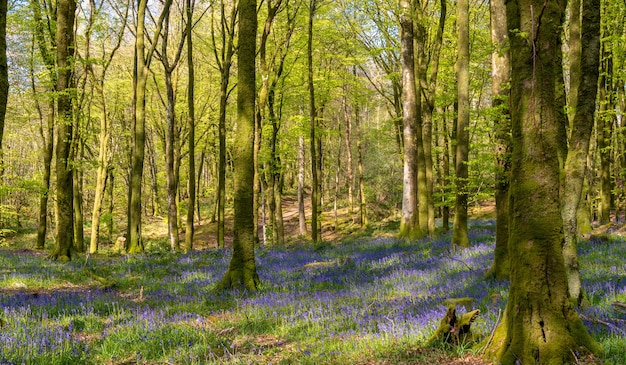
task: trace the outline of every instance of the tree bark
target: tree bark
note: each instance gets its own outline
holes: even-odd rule
[[[185,7],[187,18],[186,31],[185,33],[187,45],[187,62],[188,74],[187,97],[187,104],[188,110],[187,121],[189,132],[187,144],[189,149],[188,164],[188,192],[189,190],[184,250],[187,253],[193,249],[194,231],[194,218],[196,198],[195,156],[195,98],[194,94],[195,82],[195,72],[194,65],[192,36],[193,22],[193,8],[191,0],[185,0]]]
[[[253,189],[254,177],[254,160],[253,142],[255,122],[256,83],[255,78],[256,43],[257,23],[256,0],[240,0],[238,5],[239,21],[238,79],[237,100],[237,129],[235,134],[234,161],[234,222],[233,253],[228,270],[220,284],[220,288],[243,288],[249,290],[256,290],[259,283],[259,279],[256,269],[254,250],[254,214],[252,210],[254,195]]]
[[[417,121],[418,117],[414,54],[414,29],[411,3],[407,0],[400,0],[399,4],[401,9],[400,21],[401,31],[401,41],[403,100],[403,119],[404,155],[402,213],[399,236],[408,239],[418,238],[423,236],[420,226],[418,210],[417,173],[417,160],[418,156],[417,147]]]
[[[321,207],[319,203],[321,196],[320,185],[319,181],[322,177],[318,175],[321,166],[318,166],[319,161],[317,156],[322,152],[317,150],[317,143],[319,138],[316,134],[317,120],[317,113],[315,101],[315,89],[313,79],[313,22],[316,10],[317,0],[309,0],[308,39],[307,47],[308,73],[309,105],[309,111],[310,115],[309,122],[309,131],[311,158],[311,177],[312,181],[311,194],[312,211],[311,228],[311,237],[313,242],[317,242],[321,240],[321,233],[319,227],[320,211]]]
[[[305,236],[307,233],[306,223],[305,208],[304,180],[305,170],[305,149],[304,136],[300,135],[299,137],[298,160],[298,187],[297,191],[298,201],[299,231],[301,236]]]
[[[216,31],[212,26],[212,39],[215,59],[218,64],[221,76],[220,87],[220,100],[218,130],[219,149],[218,168],[217,214],[217,241],[218,247],[224,247],[225,239],[225,223],[226,183],[226,117],[229,94],[230,71],[232,64],[232,60],[234,53],[234,31],[236,15],[236,8],[234,4],[229,16],[230,22],[226,17],[226,6],[224,1],[221,1],[221,24],[221,44],[218,52],[215,39]]]
[[[568,281],[569,297],[580,305],[582,294],[579,267],[576,249],[578,236],[577,213],[581,197],[586,169],[590,140],[593,128],[598,86],[600,50],[600,0],[585,0],[583,4],[582,17],[582,38],[580,42],[585,44],[579,63],[582,72],[576,74],[579,78],[576,99],[577,108],[573,119],[569,147],[565,164],[562,206],[562,212],[564,228],[564,238],[563,253]],[[572,24],[577,20],[571,19]]]
[[[508,43],[508,33],[506,21],[506,8],[504,0],[490,0],[491,28],[491,40],[495,48],[492,54],[492,106],[495,117],[494,122],[496,168],[495,183],[496,223],[496,244],[494,252],[494,261],[489,273],[498,279],[508,277],[509,271],[508,238],[509,222],[509,194],[511,154],[511,145],[510,134],[511,130],[509,106],[508,101],[510,74],[510,57],[507,49]]]
[[[468,232],[468,169],[469,147],[469,116],[470,112],[469,93],[469,0],[459,0],[457,6],[458,45],[457,64],[457,87],[458,107],[456,145],[456,198],[452,244],[461,247],[470,247]]]
[[[73,207],[73,186],[71,152],[71,145],[73,138],[73,100],[75,93],[72,82],[74,65],[72,59],[74,52],[74,23],[76,4],[74,0],[60,0],[57,5],[56,43],[57,75],[57,117],[56,166],[56,238],[55,247],[50,256],[54,259],[65,260],[71,260],[71,250],[73,243],[74,222]]]
[[[6,0],[0,0],[0,176],[4,174],[4,169],[3,138],[5,126],[5,121],[9,89],[7,55],[6,24],[8,1]]]
[[[575,352],[581,350],[596,352],[602,351],[591,337],[569,301],[567,290],[567,280],[562,252],[563,236],[563,224],[560,210],[558,149],[559,145],[559,123],[555,103],[555,82],[557,78],[559,43],[565,0],[546,1],[540,0],[512,0],[507,3],[507,22],[511,37],[511,92],[510,96],[512,131],[512,176],[510,189],[510,222],[509,251],[511,262],[509,298],[503,320],[497,328],[487,352],[490,360],[504,364],[563,364],[574,360]]]

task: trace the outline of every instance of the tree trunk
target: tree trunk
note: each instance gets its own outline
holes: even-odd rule
[[[253,146],[251,142],[254,137],[256,89],[255,76],[256,44],[257,23],[256,0],[240,0],[238,5],[239,19],[238,81],[237,102],[237,129],[235,134],[234,161],[234,223],[233,254],[228,270],[220,284],[220,288],[244,288],[248,290],[256,290],[259,283],[254,254],[254,215],[252,210],[254,195],[253,189],[254,177],[254,156]]]
[[[50,189],[51,169],[51,164],[53,155],[54,137],[54,121],[55,117],[54,112],[54,104],[53,100],[50,100],[48,109],[48,115],[46,116],[47,126],[44,133],[43,121],[41,120],[40,132],[44,146],[42,155],[43,163],[42,188],[39,199],[39,213],[36,249],[45,249],[45,244],[47,228],[47,208]],[[40,119],[44,118],[41,114]]]
[[[317,114],[315,100],[315,91],[313,79],[313,22],[316,9],[317,0],[309,0],[310,4],[309,8],[308,31],[307,56],[308,66],[309,111],[310,115],[309,122],[309,131],[311,158],[311,200],[312,208],[311,231],[311,237],[313,242],[317,242],[321,240],[321,233],[319,229],[320,208],[319,203],[321,196],[320,186],[319,181],[322,177],[317,175],[321,166],[318,166],[318,155],[321,151],[317,151],[317,141],[319,138],[316,134]]]
[[[6,23],[8,0],[0,0],[0,175],[4,175],[4,157],[2,144],[5,126],[5,121],[9,89],[7,55]]]
[[[360,110],[357,104],[355,102],[355,131],[356,135],[357,165],[357,178],[359,189],[359,209],[360,217],[359,221],[361,227],[367,227],[369,222],[367,216],[367,206],[364,179],[363,154],[363,135],[361,127],[361,119]]]
[[[141,235],[142,233],[142,185],[146,135],[145,128],[145,115],[146,83],[148,75],[148,66],[145,55],[146,51],[145,38],[145,19],[147,4],[147,0],[139,0],[137,7],[137,13],[135,49],[135,64],[133,86],[134,107],[133,114],[133,141],[130,176],[129,197],[128,201],[129,207],[128,230],[125,250],[131,254],[143,252],[144,248]]]
[[[600,50],[600,0],[585,0],[583,4],[582,17],[582,38],[580,42],[586,45],[581,54],[580,67],[582,72],[576,74],[579,78],[577,92],[576,112],[573,119],[568,153],[565,165],[562,210],[564,229],[564,238],[563,253],[568,281],[569,297],[580,305],[582,296],[579,267],[576,249],[578,233],[577,220],[577,213],[582,193],[590,141],[592,133],[598,86]],[[578,19],[571,19],[571,23],[578,22]]]
[[[573,361],[576,351],[583,349],[594,352],[602,351],[589,334],[568,299],[566,275],[562,252],[563,228],[560,208],[559,185],[558,136],[560,127],[555,108],[555,84],[558,70],[556,53],[562,52],[558,46],[565,0],[546,3],[542,0],[515,0],[507,2],[507,21],[511,36],[511,79],[512,165],[509,248],[511,270],[509,299],[502,322],[498,326],[487,350],[489,360],[504,364],[561,364]]]
[[[496,168],[495,184],[496,218],[496,244],[494,252],[494,261],[489,274],[497,278],[508,278],[509,270],[508,239],[509,221],[509,203],[510,162],[511,145],[510,134],[511,130],[509,106],[508,101],[510,74],[510,58],[508,50],[508,33],[506,21],[506,8],[504,0],[490,0],[491,28],[491,41],[496,46],[492,54],[492,107],[495,116],[494,120]]]
[[[599,220],[601,224],[609,223],[612,204],[612,187],[610,167],[611,165],[610,157],[611,157],[610,151],[613,123],[612,113],[614,108],[612,98],[613,87],[612,76],[613,71],[610,39],[607,36],[608,29],[602,29],[601,58],[602,56],[599,87],[599,101],[600,105],[597,122],[597,146],[600,156],[600,182],[601,186],[600,193]]]
[[[461,247],[469,247],[470,245],[468,234],[468,169],[469,147],[469,116],[470,112],[469,91],[469,0],[459,0],[457,6],[458,43],[457,66],[457,87],[458,107],[456,145],[456,198],[452,244]]]
[[[232,59],[234,52],[234,30],[236,14],[236,8],[233,4],[230,15],[230,23],[226,17],[225,1],[221,1],[221,51],[219,55],[215,50],[215,57],[220,69],[221,78],[220,85],[220,103],[218,129],[219,150],[218,169],[217,213],[217,243],[218,247],[224,247],[225,239],[225,215],[226,193],[226,120],[227,106],[229,95],[230,70],[232,65]],[[212,32],[213,47],[217,49],[215,42],[215,34],[216,30],[213,27]]]
[[[184,251],[187,253],[193,249],[194,229],[194,218],[196,198],[195,156],[195,99],[194,95],[195,81],[195,75],[193,59],[192,29],[193,19],[193,9],[191,0],[186,0],[185,7],[187,18],[186,31],[185,33],[187,45],[187,62],[188,74],[187,97],[187,105],[188,109],[187,122],[189,131],[188,140],[189,157],[188,164],[188,190],[189,190],[185,237]]]
[[[56,156],[56,236],[55,248],[50,256],[54,259],[65,260],[71,260],[71,250],[73,243],[74,222],[73,207],[73,186],[71,152],[71,145],[73,138],[73,100],[75,91],[72,91],[74,44],[74,23],[76,4],[73,0],[60,0],[57,5],[56,41],[57,49],[57,97],[58,125]]]
[[[297,192],[298,200],[299,232],[301,236],[305,236],[307,234],[307,230],[306,226],[304,186],[305,164],[305,155],[304,136],[300,134],[299,138],[298,159],[298,187]]]
[[[422,237],[423,233],[420,228],[418,209],[417,174],[417,160],[418,156],[417,147],[417,123],[418,117],[414,54],[414,28],[411,3],[407,0],[400,0],[399,4],[401,9],[400,23],[401,29],[401,41],[403,100],[403,117],[404,157],[402,207],[402,213],[399,236],[404,238],[411,239]]]

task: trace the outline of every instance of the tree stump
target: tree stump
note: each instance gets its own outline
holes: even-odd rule
[[[126,249],[125,245],[126,241],[126,238],[123,236],[121,236],[116,239],[116,240],[113,250],[116,253],[124,253]]]
[[[441,340],[447,343],[455,345],[465,342],[470,334],[470,329],[471,325],[480,313],[479,309],[468,312],[459,317],[456,314],[456,305],[453,300],[447,300],[448,304],[448,308],[446,313],[442,319],[440,325],[428,341],[427,344],[431,345],[436,341]]]

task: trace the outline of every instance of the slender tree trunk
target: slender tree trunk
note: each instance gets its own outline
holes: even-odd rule
[[[73,173],[73,194],[74,234],[74,249],[79,252],[85,252],[84,241],[84,226],[83,203],[83,172],[79,167],[74,167],[72,171]],[[77,150],[73,154],[73,161],[79,161],[79,155],[82,160],[84,156],[84,148],[78,136],[75,136],[76,140],[73,148]],[[77,153],[79,149],[81,152]]]
[[[599,102],[600,104],[597,122],[597,146],[600,156],[600,184],[601,182],[599,213],[599,220],[601,224],[609,223],[612,204],[612,187],[610,167],[611,165],[610,156],[610,152],[613,124],[612,112],[614,108],[612,98],[613,87],[612,76],[613,70],[611,48],[612,46],[607,36],[607,29],[602,29],[601,57],[602,57],[600,76]]]
[[[50,99],[46,119],[46,127],[44,133],[43,122],[43,115],[40,115],[41,124],[40,125],[40,132],[44,145],[42,156],[43,161],[42,190],[40,193],[39,202],[39,213],[36,249],[45,249],[45,244],[47,228],[48,199],[50,190],[51,168],[51,164],[53,155],[54,137],[54,122],[55,118],[54,109],[54,101]]]
[[[364,177],[363,154],[363,135],[361,125],[361,118],[359,106],[355,102],[355,130],[357,141],[356,139],[357,161],[357,177],[359,189],[359,209],[360,217],[359,221],[361,227],[367,227],[369,223],[367,216],[367,206],[365,188]]]
[[[449,142],[448,123],[444,114],[444,118],[442,122],[443,146],[442,168],[443,172],[442,174],[443,178],[442,183],[442,225],[444,232],[449,232],[449,225],[450,211],[449,206],[447,200],[447,196],[449,192],[449,184],[451,180],[450,169],[450,151]]]
[[[137,13],[135,49],[134,89],[133,91],[134,101],[133,120],[133,141],[130,176],[129,199],[129,221],[127,238],[125,250],[131,254],[143,252],[144,248],[141,235],[142,233],[142,186],[146,136],[145,125],[145,115],[146,85],[148,74],[148,66],[145,55],[146,48],[145,41],[145,20],[147,5],[147,0],[139,0],[137,7]]]
[[[187,122],[189,131],[188,140],[189,157],[188,164],[188,190],[189,190],[185,237],[184,251],[188,253],[193,249],[194,231],[194,217],[196,198],[195,156],[195,98],[194,94],[195,82],[195,72],[193,60],[192,26],[193,22],[193,8],[191,0],[186,0],[185,7],[187,18],[187,26],[185,35],[187,44],[187,62],[188,74],[187,97],[187,105],[188,109]]]
[[[581,6],[582,0],[569,0],[569,22],[568,26],[569,32],[569,38],[567,43],[569,50],[569,91],[567,103],[568,116],[570,124],[570,133],[573,127],[573,121],[577,108],[577,99],[579,84],[581,75],[581,54],[582,50],[581,35]]]
[[[506,21],[506,6],[504,0],[490,0],[491,28],[491,39],[495,47],[492,53],[492,106],[495,116],[494,120],[496,168],[495,185],[496,217],[496,244],[494,252],[494,261],[489,273],[498,279],[508,277],[509,269],[508,241],[509,227],[509,197],[511,140],[510,136],[511,128],[508,101],[510,74],[510,57],[507,49],[508,43],[508,31]]]
[[[353,191],[354,185],[353,161],[352,146],[352,124],[350,116],[350,113],[346,99],[345,95],[342,100],[343,104],[344,114],[344,137],[346,152],[346,166],[347,175],[346,184],[348,188],[348,202],[349,214],[352,215],[354,208],[354,195]],[[344,92],[348,92],[344,88]]]
[[[5,121],[9,89],[7,55],[6,23],[8,0],[0,0],[0,176],[4,174],[4,169],[3,138],[5,126]]]
[[[226,15],[225,2],[221,0],[221,50],[219,54],[215,50],[215,57],[217,62],[220,66],[221,79],[220,88],[220,103],[218,129],[219,150],[218,171],[217,212],[217,241],[218,247],[224,247],[225,225],[226,183],[226,120],[227,106],[229,95],[230,70],[232,65],[232,60],[234,53],[234,30],[236,14],[236,9],[234,4],[230,14],[230,21],[227,20]],[[213,47],[217,49],[215,42],[215,28],[212,32]]]
[[[319,229],[320,208],[319,203],[321,192],[319,188],[319,181],[321,178],[318,174],[320,167],[318,164],[318,155],[321,151],[317,151],[317,142],[319,138],[316,134],[317,114],[315,100],[315,91],[313,79],[313,22],[316,10],[317,0],[309,0],[310,4],[309,8],[308,31],[308,46],[307,50],[308,70],[309,106],[310,119],[309,130],[311,157],[311,177],[312,181],[311,194],[312,211],[311,228],[311,237],[313,242],[317,242],[321,240],[321,233]]]
[[[411,1],[414,8],[414,18],[413,22],[414,30],[413,42],[414,50],[414,74],[416,86],[415,109],[416,118],[415,135],[415,141],[417,153],[417,208],[419,217],[418,222],[420,227],[420,231],[425,235],[428,231],[428,200],[426,162],[423,134],[422,93],[426,92],[423,87],[421,80],[423,74],[425,79],[426,71],[422,69],[427,67],[426,61],[420,59],[420,55],[423,54],[426,47],[426,30],[421,23],[421,8],[417,2]]]
[[[563,230],[559,194],[560,174],[558,156],[559,123],[555,103],[555,84],[558,71],[556,53],[561,52],[558,43],[566,0],[559,0],[547,3],[542,0],[514,0],[507,2],[507,20],[511,38],[511,112],[513,148],[511,190],[509,251],[511,262],[509,298],[503,319],[495,331],[488,349],[489,360],[504,364],[563,364],[575,360],[577,351],[581,349],[598,353],[601,349],[588,333],[583,323],[569,301],[567,290],[567,280],[562,252]]]
[[[569,297],[579,305],[582,297],[578,259],[576,250],[578,233],[577,220],[577,213],[582,193],[590,141],[592,132],[598,86],[600,50],[600,0],[585,0],[583,4],[582,17],[582,39],[577,43],[584,43],[585,47],[580,54],[581,58],[579,63],[582,72],[578,73],[576,111],[573,120],[569,148],[565,165],[562,210],[565,238],[563,248],[563,253],[568,281]],[[571,24],[580,21],[577,19],[571,19]]]
[[[305,236],[307,234],[307,230],[306,226],[304,186],[305,164],[305,155],[304,136],[300,135],[299,137],[298,160],[298,187],[297,191],[298,201],[299,225],[299,232],[301,236]]]
[[[259,278],[257,274],[254,252],[254,226],[253,221],[254,215],[252,210],[254,195],[253,189],[254,177],[254,155],[253,146],[250,142],[254,136],[255,122],[256,83],[255,78],[256,43],[257,23],[256,0],[240,0],[238,5],[239,19],[238,80],[237,103],[237,128],[235,136],[234,161],[235,165],[234,176],[235,193],[234,200],[234,226],[233,253],[228,270],[220,284],[220,288],[244,288],[250,290],[256,290],[259,283]]]
[[[468,232],[468,169],[469,147],[469,116],[470,112],[469,93],[469,0],[459,0],[457,4],[458,45],[457,64],[457,79],[458,111],[456,143],[456,188],[457,186],[452,244],[461,247],[470,247]]]
[[[114,202],[114,168],[110,167],[107,172],[108,176],[108,195],[107,218],[106,222],[107,232],[107,237],[108,241],[113,242],[113,230],[114,226],[113,222]]]

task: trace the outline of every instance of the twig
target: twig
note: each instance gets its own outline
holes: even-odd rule
[[[492,331],[488,340],[485,345],[480,351],[481,356],[483,353],[484,355],[484,353],[486,349],[491,343],[495,335],[495,333],[501,319],[501,315],[502,311],[500,308],[498,311],[498,315]]]
[[[581,318],[597,324],[601,324],[608,327],[612,330],[614,330],[620,333],[624,336],[626,336],[626,331],[625,331],[611,323],[604,321],[594,317],[587,316],[583,314],[579,314]]]

